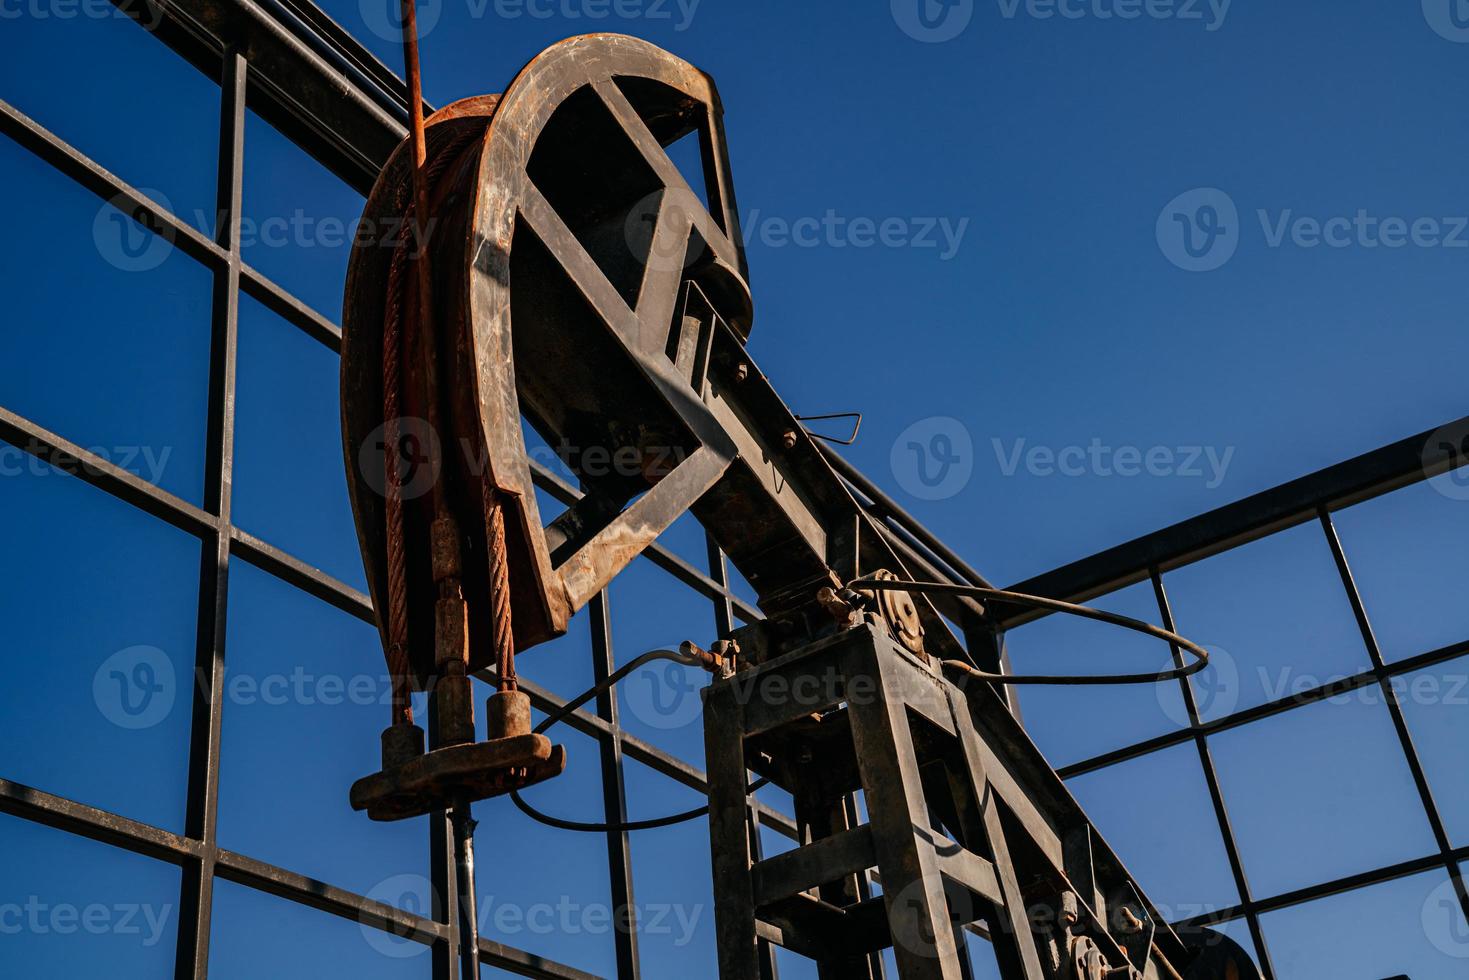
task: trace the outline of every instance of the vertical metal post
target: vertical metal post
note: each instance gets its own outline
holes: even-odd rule
[[[847,709],[851,722],[852,739],[864,792],[876,861],[883,876],[883,897],[892,933],[893,951],[899,973],[906,980],[961,980],[948,902],[934,849],[919,845],[915,829],[928,826],[929,819],[907,707],[904,686],[896,676],[893,662],[870,642],[848,651],[843,669],[845,678],[871,677],[872,697],[851,699]]]
[[[1469,892],[1440,811],[1433,794],[1396,691],[1386,673],[1386,664],[1339,538],[1327,508],[1323,504],[1318,511],[1318,517],[1332,554],[1370,659],[1423,808],[1456,894],[1465,921],[1469,923]]]
[[[460,908],[460,881],[455,832],[449,812],[437,811],[428,814],[430,838],[431,918],[447,926],[447,941],[432,946],[432,980],[458,980],[462,979],[460,950],[467,940],[463,932],[461,917],[457,912]],[[431,749],[440,747],[437,736],[440,727],[437,722],[438,707],[436,691],[431,691],[428,698],[428,737]],[[470,975],[464,980],[478,980],[477,975]]]
[[[751,870],[753,860],[748,826],[743,711],[731,682],[712,684],[704,693],[706,767],[709,785],[709,819],[719,976],[723,980],[762,980],[762,970]]]
[[[215,870],[219,761],[228,597],[239,282],[241,269],[240,240],[247,61],[233,46],[224,52],[220,82],[221,109],[217,166],[217,243],[228,252],[225,263],[214,270],[211,316],[211,335],[204,506],[216,519],[216,526],[202,541],[191,724],[185,834],[204,844],[198,858],[183,865],[175,966],[176,980],[204,980],[208,972],[212,894]]]
[[[637,933],[638,925],[634,895],[629,833],[624,830],[609,830],[606,835],[617,973],[620,980],[639,980],[640,964]],[[601,767],[604,821],[610,825],[627,822],[626,795],[620,721],[615,691],[609,689],[600,693],[596,700],[597,713],[609,724],[609,732],[598,736]],[[614,669],[609,593],[602,591],[589,604],[592,662],[595,683],[603,683]]]
[[[1185,704],[1193,736],[1232,873],[1256,950],[1257,960],[1265,980],[1274,980],[1275,974],[1239,849],[1207,740],[1201,730],[1202,721],[1192,687],[1187,676],[1178,679]],[[1151,568],[1150,575],[1164,628],[1176,633],[1176,626],[1161,575],[1157,568]],[[1184,662],[1178,647],[1170,643],[1170,648],[1175,665],[1181,667]]]
[[[716,633],[720,638],[729,636],[735,629],[733,605],[729,597],[729,580],[726,557],[713,538],[705,533],[709,576],[723,592],[713,599]],[[752,794],[748,799],[747,818],[747,836],[752,862],[763,860],[763,844],[761,840],[758,802]],[[757,953],[762,980],[778,980],[779,970],[774,948],[768,941],[762,939],[757,941]]]
[[[475,884],[473,837],[475,825],[469,800],[461,798],[454,805],[450,817],[454,837],[460,969],[462,977],[468,980],[479,980],[479,958],[477,920],[477,900]]]

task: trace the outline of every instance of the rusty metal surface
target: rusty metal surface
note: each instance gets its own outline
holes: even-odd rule
[[[489,798],[529,786],[561,774],[565,765],[565,750],[542,735],[525,735],[439,748],[422,755],[401,766],[359,779],[352,787],[350,798],[354,810],[365,810],[372,819],[380,821],[400,820],[443,809],[445,800],[461,793],[470,801]]]

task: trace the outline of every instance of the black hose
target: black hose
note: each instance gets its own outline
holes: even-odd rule
[[[1110,685],[1154,683],[1187,677],[1199,672],[1209,664],[1209,654],[1205,649],[1170,630],[1129,617],[1059,600],[984,587],[946,583],[861,578],[850,583],[847,588],[860,592],[864,590],[925,592],[965,595],[997,602],[1040,608],[1091,619],[1126,628],[1163,640],[1194,655],[1195,662],[1162,672],[1107,675],[1010,675],[981,671],[961,661],[944,661],[943,665],[977,679],[1000,685]]]
[[[509,793],[512,800],[522,813],[536,821],[559,829],[576,832],[626,832],[661,828],[699,818],[707,814],[710,808],[708,804],[686,811],[661,817],[617,823],[599,823],[568,820],[543,813],[524,801],[516,790]],[[769,783],[769,778],[761,777],[749,785],[746,792],[747,796]]]
[[[694,809],[661,817],[615,823],[600,823],[573,821],[543,813],[524,801],[517,790],[511,790],[510,797],[520,811],[537,822],[560,829],[575,832],[620,832],[653,829],[674,825],[706,815],[709,810],[708,804]],[[696,658],[678,651],[659,649],[643,654],[619,668],[602,681],[570,701],[535,727],[534,732],[540,734],[567,718],[588,701],[609,689],[633,671],[653,660],[667,660],[693,667],[703,666]],[[746,796],[769,783],[768,779],[762,777],[748,786]]]

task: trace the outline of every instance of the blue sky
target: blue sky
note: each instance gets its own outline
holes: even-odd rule
[[[752,353],[797,413],[863,411],[862,437],[846,454],[985,574],[1004,585],[1463,415],[1469,208],[1462,188],[1469,133],[1459,102],[1469,55],[1449,2],[1174,3],[887,0],[794,4],[760,0],[441,0],[425,6],[425,95],[435,103],[499,89],[547,43],[593,29],[639,34],[711,72],[722,93],[756,302]],[[29,673],[0,693],[0,775],[180,832],[189,718],[186,696],[143,728],[102,709],[113,668],[146,662],[186,686],[192,657],[198,553],[195,539],[0,446],[0,508],[12,516],[0,562],[0,600],[11,662]],[[0,332],[0,402],[197,504],[202,487],[210,274],[176,249],[131,272],[112,213],[17,145],[0,139],[0,175],[15,191],[0,257],[7,309]],[[52,0],[0,1],[0,97],[207,231],[212,220],[218,88],[131,23]],[[1434,849],[1383,703],[1349,697],[1210,739],[1252,887],[1263,896],[1421,855]],[[381,713],[374,704],[330,703],[315,685],[277,705],[243,693],[226,705],[221,845],[366,893],[422,868],[423,822],[380,828],[346,810],[348,782],[373,767]],[[361,588],[338,449],[336,356],[248,297],[241,302],[235,518],[244,529]],[[1206,718],[1363,667],[1367,657],[1319,528],[1310,524],[1165,577],[1180,631],[1221,653]],[[1,817],[2,904],[28,902],[152,909],[157,929],[5,933],[0,964],[16,976],[112,967],[117,976],[158,977],[171,969],[177,870]],[[1384,655],[1391,662],[1464,640],[1469,491],[1455,482],[1409,488],[1336,517]],[[1264,918],[1280,977],[1459,977],[1469,941],[1435,899],[1446,876],[1439,870]],[[1158,903],[1186,914],[1239,900],[1217,834],[1180,828],[1213,817],[1191,745],[1073,781],[1073,788]],[[246,260],[336,321],[347,255],[334,229],[360,213],[361,197],[252,114],[246,136]],[[231,590],[229,667],[246,678],[370,676],[381,668],[372,630],[237,562]],[[213,970],[221,976],[309,976],[346,961],[360,976],[426,976],[427,957],[398,957],[368,944],[356,925],[223,884],[217,896]],[[643,936],[647,976],[705,975],[713,953],[705,833],[696,823],[634,840],[638,902],[684,911],[689,922]],[[530,825],[501,800],[481,815],[523,845],[481,870],[482,901],[493,910],[606,902],[603,844]],[[1176,691],[1029,691],[1022,700],[1034,739],[1059,766],[1180,726]],[[1469,844],[1461,747],[1469,729],[1463,661],[1424,671],[1404,708],[1454,845]],[[611,590],[617,658],[713,633],[707,603],[668,589],[666,573],[640,561]],[[1155,668],[1159,650],[1085,624],[1046,620],[1010,638],[1021,666]],[[586,923],[545,933],[491,915],[489,932],[597,973],[613,972],[611,938]],[[632,684],[622,702],[630,732],[702,765],[698,716],[662,713]],[[595,820],[596,747],[568,732],[569,773],[535,797],[549,811]],[[589,683],[584,615],[567,638],[526,658],[524,673],[566,695]],[[396,69],[384,0],[329,0],[324,9]],[[632,762],[627,779],[635,817],[693,806],[687,792]],[[1156,621],[1146,586],[1099,602]],[[698,528],[685,521],[667,536],[675,551],[701,561]]]

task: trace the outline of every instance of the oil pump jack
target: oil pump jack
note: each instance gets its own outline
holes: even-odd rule
[[[1026,735],[1005,694],[1014,684],[1076,682],[1076,677],[1016,677],[1000,670],[994,611],[1032,605],[1142,631],[1173,645],[1178,677],[1204,668],[1208,655],[1187,640],[1154,626],[1069,604],[949,580],[872,519],[745,350],[755,316],[717,91],[707,74],[635,37],[599,33],[557,43],[529,63],[501,95],[466,98],[435,112],[390,158],[366,203],[363,227],[414,231],[356,243],[346,286],[342,372],[342,432],[355,519],[395,693],[379,771],[352,786],[351,805],[380,821],[448,811],[457,830],[461,901],[473,902],[471,803],[555,777],[566,763],[515,684],[515,655],[564,633],[572,616],[686,511],[697,518],[755,590],[763,618],[677,655],[712,674],[703,702],[719,975],[724,980],[758,980],[768,968],[761,946],[775,943],[815,960],[822,978],[881,977],[888,946],[904,980],[966,977],[964,928],[987,931],[1003,976],[1017,980],[1234,980],[1259,976],[1249,957],[1222,933],[1168,926]],[[748,818],[752,788],[767,782],[792,793],[800,836],[795,849],[763,861],[753,847]],[[561,455],[584,494],[560,516],[544,520],[532,481],[522,420]],[[703,187],[697,192],[665,149],[686,136],[699,142]],[[475,741],[470,673],[492,679],[484,741]],[[412,691],[430,691],[429,744],[412,716]],[[1103,677],[1106,682],[1156,682],[1150,675]],[[408,70],[417,93],[416,51]]]

